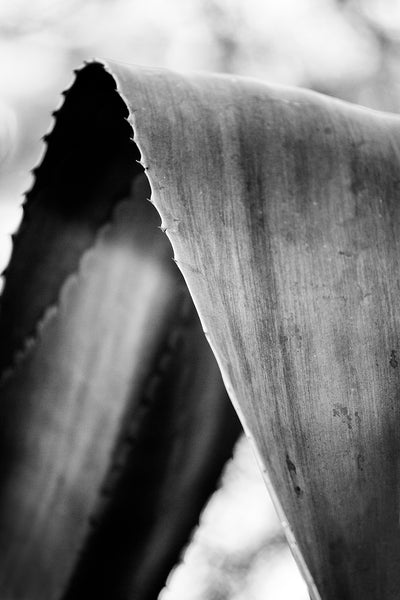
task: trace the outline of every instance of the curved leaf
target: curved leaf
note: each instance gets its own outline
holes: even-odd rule
[[[148,331],[131,334],[133,309],[109,322],[119,290],[134,289],[139,274],[132,275],[128,260],[120,278],[112,265],[98,277],[104,285],[89,292],[74,277],[63,292],[64,276],[73,271],[84,248],[93,245],[96,265],[107,265],[108,251],[97,257],[104,236],[95,234],[110,208],[110,192],[130,179],[138,155],[152,187],[152,196],[201,319],[205,333],[215,353],[228,393],[256,450],[264,474],[285,525],[288,538],[315,599],[397,598],[400,590],[398,518],[399,496],[399,383],[398,234],[400,217],[397,202],[399,155],[399,118],[356,107],[310,92],[277,87],[229,76],[182,75],[163,70],[93,63],[83,68],[67,97],[76,99],[61,110],[60,119],[72,123],[65,135],[75,141],[90,117],[85,105],[105,105],[96,134],[83,145],[105,159],[75,170],[89,183],[95,181],[108,206],[76,251],[67,251],[58,234],[44,242],[34,266],[26,264],[30,243],[22,230],[7,277],[0,333],[4,366],[13,369],[3,388],[2,411],[5,474],[1,525],[19,553],[24,539],[26,563],[17,561],[17,550],[0,553],[12,565],[29,564],[41,535],[55,562],[46,574],[50,598],[66,583],[76,555],[69,530],[74,502],[81,503],[78,545],[87,537],[83,523],[91,508],[121,423],[128,423],[125,398],[110,404],[116,375],[101,370],[116,354],[118,336],[126,337],[128,363],[137,355],[133,339],[146,347]],[[134,549],[116,555],[128,557],[119,577],[117,561],[94,577],[96,565],[107,565],[107,554],[117,538],[123,546],[138,535],[141,549],[148,548],[146,539],[168,540],[153,525],[162,511],[159,501],[164,492],[156,492],[144,538],[135,524],[126,536],[114,537],[113,528],[123,530],[115,515],[104,519],[104,531],[89,538],[67,594],[68,599],[113,588],[115,580],[122,582],[114,597],[146,597],[140,574],[152,573]],[[154,292],[144,283],[146,302],[136,300],[149,314],[164,314],[164,326],[176,309],[173,291]],[[101,381],[104,398],[85,422],[77,407],[76,381],[85,386],[86,407],[88,382]],[[58,512],[53,522],[58,539],[71,547],[61,549],[37,504],[41,485],[53,500],[61,495],[68,518]],[[69,497],[67,491],[79,489],[86,474],[84,457],[93,456],[84,446],[78,460],[64,451],[79,447],[79,438],[95,441],[96,466],[87,493]],[[151,432],[143,420],[138,448],[154,472],[176,474],[178,489],[183,466],[171,469],[148,454],[153,447]],[[166,449],[180,408],[168,408],[164,414],[158,405],[156,412],[172,420],[156,429]],[[136,145],[127,147],[125,132],[115,136],[113,113],[128,117]],[[56,480],[44,486],[48,456],[57,474],[71,472],[70,484],[57,490]],[[47,171],[53,187],[64,160],[50,146]],[[94,309],[108,294],[106,335],[101,335]],[[38,277],[44,267],[59,274],[40,299]],[[73,307],[88,306],[77,319],[77,347],[69,342]],[[12,308],[24,284],[39,300],[22,300],[23,310]],[[223,419],[214,418],[215,403],[208,419],[204,419],[204,431],[218,422],[216,441],[224,429]],[[126,502],[124,476],[115,490],[115,507]],[[187,359],[197,373],[204,368],[189,343]],[[33,330],[39,333],[17,361],[12,358]],[[141,238],[141,207],[127,226]],[[57,291],[59,308],[37,327],[46,306],[52,306]],[[70,165],[72,191],[77,187],[73,154],[80,151],[71,144]],[[176,290],[163,268],[156,285]],[[34,519],[32,543],[27,545],[23,532],[30,519]],[[208,470],[210,462],[190,472],[192,483]],[[187,413],[189,425],[201,403],[196,399]],[[108,446],[95,435],[106,423]],[[104,410],[89,436],[85,427]],[[116,167],[110,190],[102,183]],[[22,501],[29,482],[37,492]],[[151,326],[157,348],[160,323]],[[47,203],[29,199],[33,211]],[[157,555],[145,550],[145,559],[155,563]],[[84,110],[76,128],[74,110]],[[54,132],[55,148],[62,148],[63,143]],[[38,375],[46,364],[50,379]],[[113,81],[123,101],[117,105]],[[127,290],[122,303],[135,301]],[[47,263],[59,251],[61,270],[57,259]],[[52,221],[48,231],[59,231]],[[108,349],[106,360],[100,338]],[[70,433],[64,441],[65,422]],[[87,328],[79,339],[82,322]]]

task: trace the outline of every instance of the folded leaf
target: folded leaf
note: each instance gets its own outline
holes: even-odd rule
[[[152,516],[124,530],[117,508],[133,497],[133,512],[140,494],[126,492],[126,482],[137,479],[143,491],[146,474],[138,475],[135,456],[164,482],[173,472],[179,491],[188,472],[193,485],[211,468],[208,460],[192,470],[171,458],[171,467],[153,456],[152,426],[143,418],[136,450],[128,451],[135,476],[121,475],[112,495],[116,502],[90,536],[85,528],[110,454],[121,431],[138,409],[117,388],[138,399],[139,375],[127,376],[141,349],[150,365],[165,340],[170,319],[179,320],[174,284],[165,269],[151,277],[160,264],[141,236],[142,204],[135,201],[133,218],[121,220],[139,241],[121,272],[104,247],[113,229],[100,230],[121,194],[140,161],[151,184],[152,198],[217,359],[228,393],[256,450],[262,470],[314,599],[396,599],[400,593],[399,562],[399,360],[398,255],[399,119],[301,90],[282,88],[231,76],[182,75],[159,69],[90,63],[79,73],[59,117],[61,137],[54,132],[43,166],[48,200],[28,198],[27,223],[43,219],[49,232],[29,265],[29,250],[39,233],[21,233],[7,276],[0,333],[4,377],[1,420],[4,468],[1,514],[4,589],[23,597],[22,567],[33,582],[40,568],[51,599],[68,583],[67,600],[81,596],[155,598],[155,590],[148,593],[153,566],[162,552],[178,527],[176,517],[166,534],[157,529],[169,483],[147,504]],[[169,433],[179,421],[180,405],[168,400],[181,385],[178,375],[166,383],[166,401],[145,414],[165,414],[166,423],[153,426],[163,448],[171,448]],[[82,201],[76,191],[82,174],[89,208],[101,197],[96,220],[78,216]],[[70,177],[56,217],[49,216],[60,170]],[[215,440],[223,437],[224,423],[211,400],[209,417],[200,418],[206,433],[217,423]],[[199,350],[188,341],[186,358],[196,373],[210,373],[196,357]],[[193,424],[203,403],[195,393],[184,423]],[[74,245],[63,242],[64,218],[73,233]],[[100,107],[95,126],[87,128],[93,104]],[[97,283],[83,280],[99,268]],[[83,549],[79,563],[74,562],[76,544]],[[43,269],[56,274],[41,284]],[[148,317],[133,317],[139,304]],[[92,129],[82,146],[73,142]],[[114,544],[119,548],[107,569]],[[177,432],[174,440],[191,442]],[[99,158],[84,163],[92,151]],[[178,355],[171,372],[184,360]],[[165,315],[154,323],[150,315]],[[141,292],[133,292],[139,279]]]
[[[398,117],[367,110],[307,91],[275,87],[240,78],[203,75],[184,76],[162,71],[132,69],[111,65],[119,89],[130,110],[136,141],[152,187],[152,196],[219,363],[229,393],[254,444],[264,473],[275,498],[290,540],[314,596],[326,599],[397,598],[400,592],[399,570],[400,538],[398,531],[399,497],[399,312],[398,293],[400,212],[397,203],[400,137]]]

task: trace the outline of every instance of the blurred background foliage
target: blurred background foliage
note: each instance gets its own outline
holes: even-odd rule
[[[167,0],[1,0],[0,5],[0,270],[7,264],[12,245],[10,235],[19,225],[23,192],[33,183],[29,170],[40,162],[43,146],[40,137],[52,127],[51,111],[61,103],[60,91],[72,84],[71,72],[87,58],[104,57],[131,63],[158,65],[181,70],[205,70],[227,72],[263,79],[275,83],[304,86],[373,108],[396,112],[400,111],[400,88],[398,76],[400,63],[400,2],[396,0]],[[246,441],[241,440],[234,460],[228,465],[221,487],[204,512],[201,525],[184,557],[183,565],[176,569],[162,595],[162,600],[287,600],[305,600],[308,596],[284,540],[282,532]]]

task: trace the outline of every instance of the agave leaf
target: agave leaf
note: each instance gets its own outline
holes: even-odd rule
[[[158,227],[159,217],[146,198],[150,193],[147,181],[136,161],[138,154],[130,139],[131,131],[111,78],[99,67],[93,67],[82,87],[72,87],[49,140],[48,150],[26,203],[24,219],[7,272],[0,323],[0,335],[3,372],[0,391],[0,597],[22,600],[73,598],[155,598],[180,555],[241,429],[230,405],[218,369],[181,276],[171,258],[171,247]],[[96,82],[100,71],[105,103]],[[90,123],[89,108],[94,104],[94,123]]]
[[[326,599],[397,598],[400,592],[399,482],[399,260],[399,119],[302,90],[287,89],[232,77],[179,74],[109,65],[129,109],[136,139],[152,188],[152,196],[219,363],[228,392],[257,451],[261,467],[275,499],[293,549],[308,582],[312,596]]]
[[[295,555],[315,599],[397,598],[400,592],[398,562],[400,557],[399,514],[399,390],[398,225],[399,118],[363,109],[307,91],[268,86],[255,81],[223,76],[178,74],[163,70],[91,63],[80,72],[69,96],[76,99],[60,116],[86,106],[86,97],[104,104],[103,120],[113,122],[110,113],[127,114],[137,148],[126,147],[124,134],[117,136],[112,156],[121,156],[121,172],[114,185],[128,180],[125,172],[137,151],[151,185],[152,197],[214,352],[231,399],[252,442]],[[61,285],[60,310],[37,329],[35,323],[76,261],[75,254],[48,293],[21,317],[22,328],[16,335],[19,313],[13,312],[12,291],[3,313],[5,354],[9,358],[35,327],[39,334],[20,362],[14,360],[14,375],[5,381],[3,405],[5,474],[1,526],[16,550],[1,553],[13,567],[15,591],[23,588],[16,575],[24,565],[35,580],[29,560],[43,538],[38,564],[52,564],[46,575],[50,598],[56,597],[57,586],[64,587],[74,566],[73,538],[81,548],[88,535],[84,524],[105,471],[104,466],[123,423],[130,421],[126,400],[114,400],[113,382],[123,380],[121,373],[102,373],[105,360],[99,340],[107,340],[107,358],[116,356],[119,336],[129,339],[126,356],[133,362],[138,346],[146,347],[147,333],[127,335],[134,323],[127,318],[108,320],[119,289],[136,288],[127,278],[128,260],[120,280],[111,266],[99,276],[107,292],[95,286],[90,291],[80,284]],[[88,540],[67,592],[67,600],[114,587],[112,582],[122,581],[115,595],[145,598],[140,569],[149,574],[154,556],[145,540],[167,540],[154,525],[164,506],[155,496],[149,528],[138,536],[147,566],[137,560],[137,549],[122,551],[107,575],[93,575],[97,565],[106,565],[113,543],[122,538],[121,548],[136,536],[135,525],[123,538],[112,534],[117,513],[111,510]],[[150,328],[155,338],[176,308],[173,291],[154,294],[143,281],[149,314],[161,312],[165,318]],[[46,493],[58,511],[50,527],[45,510],[38,511],[39,489],[52,469],[44,463],[50,457],[56,473],[71,473],[67,486],[46,483]],[[108,293],[106,336],[89,316]],[[157,430],[165,448],[180,408],[165,410],[172,420]],[[86,325],[83,347],[69,343],[75,310],[80,311],[76,336]],[[88,381],[106,391],[99,405],[87,400]],[[177,484],[182,467],[169,469],[151,458],[151,473],[175,473]],[[138,450],[152,447],[151,429],[143,423]],[[125,478],[120,474],[120,487],[114,487],[115,506],[125,505]],[[128,224],[140,237],[141,207]],[[83,492],[84,459],[95,466]],[[23,535],[28,519],[33,519],[31,542],[27,545]],[[210,467],[201,465],[189,475],[193,483]],[[97,265],[106,265],[109,252],[95,252]],[[210,416],[207,424],[218,422],[216,439],[224,432],[223,421]],[[90,112],[75,130],[71,119],[71,139],[76,139]],[[162,268],[161,285],[176,290]],[[76,406],[94,407],[86,421]],[[113,80],[124,103],[116,107]],[[77,392],[76,368],[86,392]],[[50,178],[60,162],[48,160]],[[36,491],[21,501],[29,482]],[[113,168],[113,161],[106,160],[100,175]],[[80,503],[76,523],[72,517],[74,502]],[[13,290],[18,290],[30,277],[23,275]],[[107,427],[106,443],[95,434]],[[189,343],[188,361],[193,364],[194,351]],[[48,381],[37,375],[48,369]],[[189,408],[187,424],[196,410]],[[72,451],[82,446],[78,459]],[[90,440],[94,450],[82,447]],[[60,517],[60,505],[69,516]],[[65,400],[72,388],[73,401]],[[95,272],[94,265],[82,272]]]

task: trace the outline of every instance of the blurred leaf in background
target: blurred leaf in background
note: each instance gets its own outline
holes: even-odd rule
[[[10,233],[16,229],[21,217],[22,194],[31,184],[29,170],[38,163],[43,152],[42,135],[51,128],[51,111],[60,104],[60,91],[70,86],[72,69],[94,56],[105,57],[130,63],[151,64],[177,69],[219,71],[259,78],[277,83],[303,86],[374,108],[397,112],[400,108],[399,64],[400,60],[400,4],[395,0],[214,0],[86,0],[3,0],[0,9],[0,270],[6,265],[11,251]],[[256,600],[267,597],[273,600],[306,600],[307,593],[284,541],[281,530],[246,442],[238,447],[234,462],[227,469],[222,488],[211,500],[182,566],[173,573],[163,599]]]

